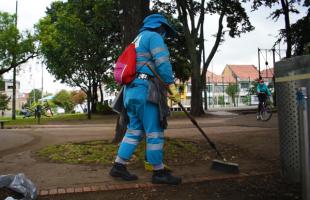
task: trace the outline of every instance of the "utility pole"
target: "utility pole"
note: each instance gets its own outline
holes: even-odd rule
[[[274,70],[272,79],[273,83],[274,91],[273,102],[275,107],[277,105],[276,98],[276,92],[275,87],[276,89],[275,74],[275,48],[272,49],[273,57],[273,68]]]
[[[223,104],[225,108],[225,102],[224,89],[224,76],[222,76],[222,80],[223,94]]]
[[[249,102],[249,107],[251,104],[251,96],[250,92],[251,84],[250,77],[247,79],[249,80],[248,84],[248,88]]]
[[[260,65],[260,48],[258,48],[258,66],[259,70],[258,68],[259,72],[259,78],[261,78],[261,74]]]
[[[16,118],[16,55],[17,51],[16,53],[17,42],[17,38],[15,38],[15,48],[13,56],[12,64],[14,65],[13,70],[13,91],[12,108],[12,120],[15,120]],[[17,18],[18,4],[18,0],[16,0],[16,5],[15,22],[15,26],[17,30]]]
[[[41,79],[42,77],[41,84],[42,84],[41,87],[41,100],[43,97],[43,72],[44,66],[43,65],[43,61],[41,63],[42,71],[42,75]]]

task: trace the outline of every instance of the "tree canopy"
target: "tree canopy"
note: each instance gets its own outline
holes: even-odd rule
[[[254,29],[250,22],[246,12],[241,2],[232,0],[223,1],[219,0],[212,0],[207,2],[204,0],[199,1],[193,0],[174,0],[170,2],[170,13],[176,13],[180,22],[182,24],[184,36],[184,41],[183,45],[187,50],[187,55],[191,68],[190,70],[191,74],[191,85],[192,83],[191,91],[192,95],[191,102],[191,113],[196,116],[198,116],[204,113],[202,106],[202,92],[206,83],[206,75],[207,69],[221,43],[224,42],[224,37],[227,32],[230,37],[239,37],[243,33],[250,31]],[[215,15],[215,14],[219,16],[218,21],[218,29],[215,35],[215,39],[211,50],[205,58],[205,50],[204,45],[205,41],[204,34],[204,26],[205,18],[211,15]],[[153,1],[162,7],[166,3],[163,1]]]
[[[79,87],[87,94],[89,117],[90,119],[90,102],[97,103],[97,87],[108,78],[111,74],[114,61],[120,50],[120,27],[118,21],[118,8],[117,2],[110,0],[104,0],[100,1],[92,0],[69,0],[66,2],[53,2],[51,6],[46,12],[47,16],[42,19],[37,26],[37,30],[41,44],[41,52],[46,61],[48,71],[58,80],[71,86],[75,86]],[[92,105],[92,108],[96,109],[96,105]]]
[[[292,53],[292,46],[297,44],[296,43],[296,39],[295,35],[297,30],[292,30],[291,24],[290,21],[290,13],[299,13],[299,10],[295,7],[303,2],[303,6],[309,7],[310,5],[310,1],[308,0],[256,0],[252,1],[248,0],[242,0],[244,1],[248,1],[252,2],[252,6],[253,10],[255,10],[262,6],[267,6],[265,7],[273,8],[275,7],[274,11],[271,13],[270,17],[275,20],[278,20],[281,15],[285,16],[284,17],[285,27],[281,31],[280,39],[277,41],[280,42],[282,38],[286,41],[286,45],[287,47],[286,52],[286,56],[287,58],[291,57]],[[279,8],[275,6],[280,5],[282,6]],[[302,27],[305,28],[307,27]]]
[[[17,67],[31,59],[37,56],[37,50],[35,44],[36,38],[29,32],[20,33],[15,24],[16,17],[6,12],[0,12],[0,75],[1,75],[9,71],[15,67]]]
[[[236,96],[239,91],[239,88],[237,84],[229,84],[226,88],[225,93],[226,91],[226,95],[227,93],[232,99],[234,106],[236,106]]]

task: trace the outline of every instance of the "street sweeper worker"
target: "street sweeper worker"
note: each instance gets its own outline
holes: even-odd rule
[[[160,112],[159,105],[148,100],[150,89],[150,80],[154,80],[154,75],[147,65],[150,65],[159,75],[166,85],[173,93],[168,97],[177,103],[181,100],[174,84],[174,78],[171,64],[169,60],[169,52],[164,40],[165,37],[171,37],[175,35],[175,31],[164,16],[160,14],[151,14],[144,19],[143,24],[135,40],[135,44],[137,56],[137,66],[136,64],[137,73],[136,78],[129,84],[124,87],[124,93],[123,102],[126,109],[129,120],[126,133],[120,145],[116,159],[110,173],[111,177],[119,177],[126,181],[136,180],[138,177],[127,170],[126,165],[131,158],[136,148],[145,134],[146,141],[146,154],[147,162],[151,164],[153,170],[152,183],[159,184],[177,184],[181,183],[182,179],[172,175],[170,170],[165,169],[163,161],[164,129],[160,122]]]

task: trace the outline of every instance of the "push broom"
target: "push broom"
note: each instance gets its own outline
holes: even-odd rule
[[[216,170],[222,171],[230,173],[239,173],[239,164],[235,163],[228,162],[227,159],[224,158],[217,148],[215,144],[215,143],[212,142],[203,130],[198,124],[194,117],[190,115],[190,114],[184,107],[180,102],[177,102],[179,106],[186,115],[197,128],[199,131],[207,141],[211,147],[216,153],[217,159],[212,160],[212,164],[211,169]],[[171,90],[169,88],[165,87],[165,84],[155,70],[147,63],[146,63],[149,68],[153,73],[159,81],[167,90],[169,94],[172,94]]]

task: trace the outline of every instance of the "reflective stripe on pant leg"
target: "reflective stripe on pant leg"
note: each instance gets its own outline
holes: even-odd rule
[[[164,135],[163,133],[164,132],[155,132],[151,133],[147,133],[146,135],[147,139],[147,144],[146,149],[147,159],[150,164],[154,165],[158,165],[162,164],[163,156]]]
[[[118,156],[124,159],[129,160],[131,157],[137,146],[141,140],[142,138],[142,134],[144,134],[144,131],[142,130],[127,130],[127,131],[122,141],[118,151]]]
[[[159,165],[162,163],[163,157],[163,145],[164,141],[163,134],[164,130],[163,129],[160,125],[159,116],[159,109],[157,104],[152,104],[154,103],[147,102],[145,106],[144,111],[143,119],[143,126],[146,133],[146,138],[147,143],[146,148],[147,160],[150,164],[155,165]]]

